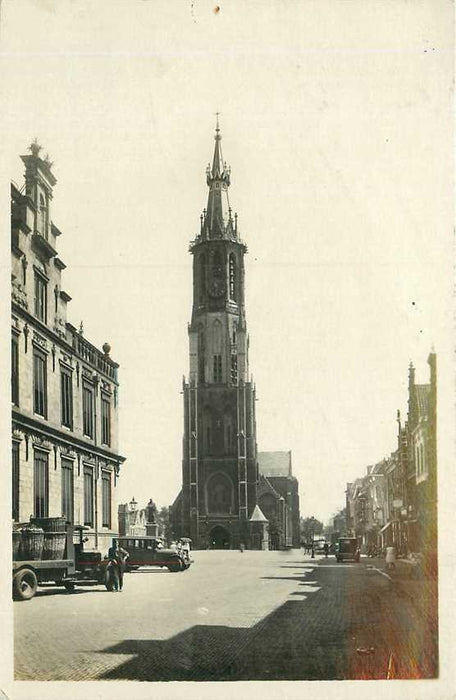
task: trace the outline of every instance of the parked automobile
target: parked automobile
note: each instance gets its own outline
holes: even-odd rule
[[[315,554],[325,554],[325,546],[326,542],[325,538],[315,538],[313,543],[314,547],[314,550]]]
[[[337,540],[336,546],[336,550],[335,554],[337,562],[348,560],[352,560],[356,562],[360,562],[360,551],[357,538],[342,537]]]
[[[120,546],[129,553],[129,557],[126,563],[126,571],[130,571],[147,566],[155,566],[166,568],[171,572],[179,572],[184,571],[190,567],[192,561],[189,557],[183,556],[179,550],[163,548],[160,538],[149,536],[142,537],[122,537],[118,538]]]

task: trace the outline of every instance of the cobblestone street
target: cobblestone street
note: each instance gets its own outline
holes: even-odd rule
[[[104,588],[80,589],[71,594],[56,588],[43,588],[32,601],[14,603],[16,680],[83,680],[106,679],[141,680],[217,680],[386,678],[389,669],[391,678],[431,677],[437,670],[437,625],[430,606],[422,607],[420,593],[428,583],[393,580],[380,573],[382,563],[362,558],[361,564],[347,563],[337,564],[334,557],[312,559],[297,550],[280,552],[194,551],[194,563],[188,572],[172,574],[164,570],[143,570],[126,575],[123,593],[108,593]]]

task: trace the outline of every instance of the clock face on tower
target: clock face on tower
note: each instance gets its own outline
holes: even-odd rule
[[[210,278],[208,288],[208,292],[210,296],[218,298],[223,296],[225,294],[226,286],[224,275],[222,259],[219,252],[215,251],[212,255],[212,263],[210,273]]]
[[[225,283],[223,279],[218,277],[213,277],[209,285],[209,289],[208,290],[210,295],[217,298],[223,296],[225,292]]]

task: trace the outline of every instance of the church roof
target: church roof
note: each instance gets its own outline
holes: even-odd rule
[[[175,507],[179,504],[182,499],[182,490],[180,490],[174,501],[171,506],[171,508]]]
[[[267,477],[292,476],[291,457],[291,451],[274,451],[270,452],[258,452],[258,458],[259,472]]]
[[[273,497],[279,498],[281,495],[273,486],[269,480],[265,475],[260,473],[260,476],[258,488],[258,494],[259,498],[266,493],[272,493]]]
[[[267,518],[266,518],[257,504],[254,509],[252,515],[249,520],[251,522],[268,522]]]

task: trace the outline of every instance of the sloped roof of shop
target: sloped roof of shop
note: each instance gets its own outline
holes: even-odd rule
[[[291,451],[273,451],[271,452],[258,452],[258,458],[259,472],[267,477],[284,476],[292,476],[291,459]]]

